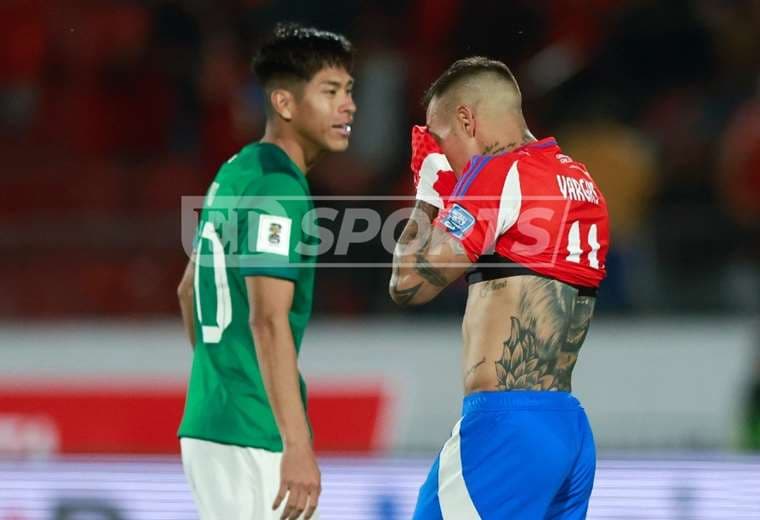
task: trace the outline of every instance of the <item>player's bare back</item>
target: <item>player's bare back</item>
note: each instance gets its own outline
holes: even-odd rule
[[[463,325],[463,380],[466,395],[478,391],[511,390],[553,390],[570,391],[571,374],[587,332],[594,308],[595,297],[580,295],[578,289],[559,281],[532,275],[521,275],[482,281],[470,285]]]

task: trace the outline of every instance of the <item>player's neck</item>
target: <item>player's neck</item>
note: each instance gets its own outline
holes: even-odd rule
[[[527,127],[523,127],[506,129],[498,136],[486,141],[482,146],[481,155],[497,155],[509,152],[538,140],[536,139]]]
[[[293,163],[297,165],[302,172],[306,175],[320,154],[309,154],[306,146],[293,136],[289,136],[275,130],[267,125],[264,135],[259,142],[274,144],[279,147],[286,153]]]

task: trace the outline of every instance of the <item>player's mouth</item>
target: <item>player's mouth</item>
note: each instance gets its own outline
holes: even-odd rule
[[[351,123],[343,123],[345,124],[333,125],[334,129],[338,130],[338,131],[343,137],[348,138],[350,137],[351,133]]]

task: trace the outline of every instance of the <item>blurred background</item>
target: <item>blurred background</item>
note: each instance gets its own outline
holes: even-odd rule
[[[757,333],[760,275],[760,0],[479,0],[402,0],[335,2],[299,0],[1,0],[0,5],[0,387],[0,520],[65,519],[193,519],[195,515],[178,459],[175,437],[191,355],[179,323],[176,287],[187,260],[180,237],[181,196],[203,195],[221,163],[264,131],[263,94],[249,71],[253,51],[277,21],[293,20],[344,33],[356,44],[356,119],[349,153],[326,157],[308,176],[314,195],[411,195],[408,140],[410,124],[425,122],[420,100],[425,88],[455,59],[481,53],[508,63],[522,87],[528,124],[537,137],[556,136],[565,152],[586,163],[607,198],[612,219],[612,246],[595,320],[575,376],[574,389],[590,414],[600,452],[600,466],[588,518],[760,518],[760,402],[760,340]],[[323,519],[407,519],[418,487],[460,412],[459,327],[467,286],[455,284],[430,306],[401,313],[387,298],[388,268],[319,269],[313,323],[305,338],[301,365],[311,387],[310,410],[324,467]],[[351,262],[389,262],[379,236],[351,249]],[[391,212],[404,202],[380,202],[381,211]]]

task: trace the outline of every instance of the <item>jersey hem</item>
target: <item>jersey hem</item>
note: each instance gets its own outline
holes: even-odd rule
[[[209,436],[186,434],[179,433],[176,438],[180,439],[185,438],[201,440],[229,446],[260,449],[274,453],[282,453],[283,449],[274,449],[270,446],[266,446],[258,443],[241,443],[223,440]]]

